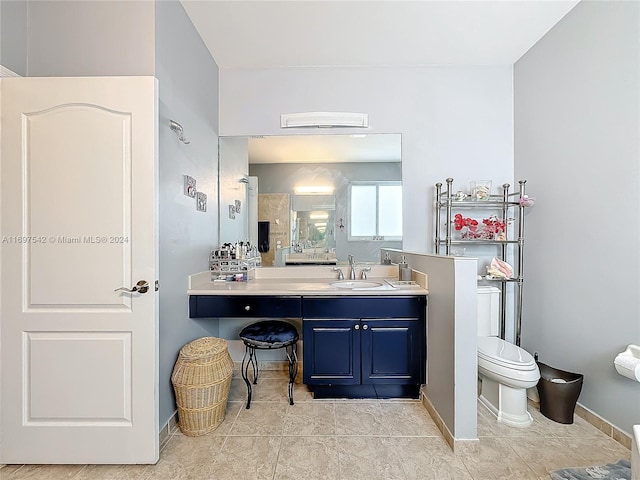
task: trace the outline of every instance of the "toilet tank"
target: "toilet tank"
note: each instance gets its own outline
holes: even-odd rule
[[[500,289],[490,286],[478,286],[477,291],[477,304],[478,336],[499,336],[499,331],[500,297],[501,293]]]

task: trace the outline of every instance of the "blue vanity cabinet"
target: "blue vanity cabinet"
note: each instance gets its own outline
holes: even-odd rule
[[[304,345],[303,362],[303,371],[304,383],[308,385],[348,385],[361,384],[360,355],[361,336],[360,331],[360,321],[356,319],[303,319],[303,339]]]
[[[247,318],[302,318],[303,364],[303,380],[316,398],[382,398],[399,397],[418,398],[421,384],[425,383],[426,349],[426,295],[361,296],[347,295],[191,295],[189,299],[189,314],[191,318]]]
[[[247,295],[192,295],[189,299],[189,314],[190,318],[249,317],[286,318],[301,318],[301,296]]]
[[[420,386],[425,380],[426,342],[425,334],[426,322],[426,296],[398,297],[303,297],[303,379],[317,398],[345,397],[360,398],[393,397],[418,397]],[[335,317],[339,311],[340,318]]]

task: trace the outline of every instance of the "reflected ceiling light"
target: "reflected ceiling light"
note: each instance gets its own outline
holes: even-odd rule
[[[331,194],[335,191],[333,186],[295,186],[294,190],[296,194]]]
[[[338,112],[305,112],[301,113],[281,114],[281,128],[312,127],[321,128],[344,127],[352,127],[369,128],[369,123],[368,114],[360,113]]]
[[[309,216],[310,219],[328,219],[328,213],[324,212],[326,213],[311,213]]]

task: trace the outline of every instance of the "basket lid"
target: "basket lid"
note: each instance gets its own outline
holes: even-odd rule
[[[179,354],[188,358],[199,358],[199,357],[216,355],[222,353],[227,350],[227,342],[226,340],[214,337],[202,337],[191,342],[182,347]]]

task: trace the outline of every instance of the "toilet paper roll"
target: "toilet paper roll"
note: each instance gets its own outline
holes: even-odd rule
[[[617,355],[614,361],[614,365],[618,373],[621,375],[636,381],[640,382],[640,358],[635,356],[628,350]]]

